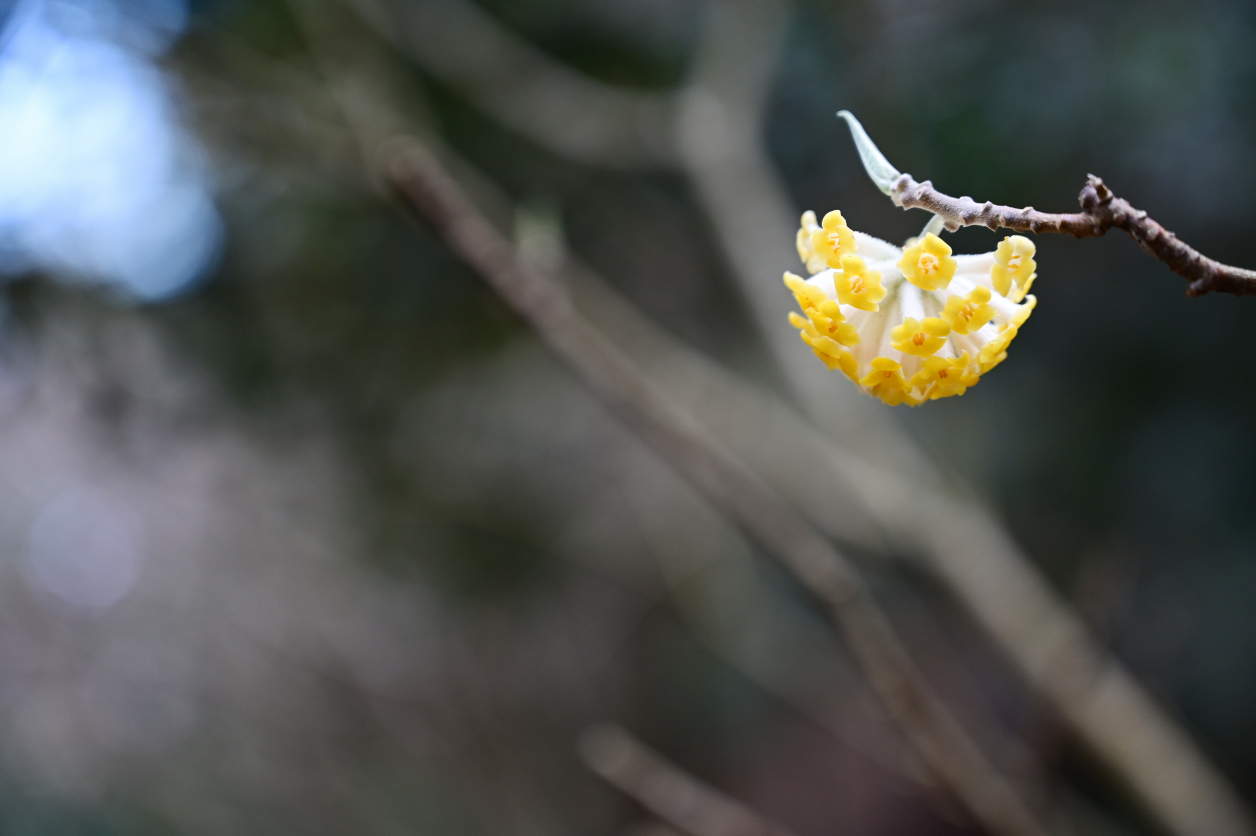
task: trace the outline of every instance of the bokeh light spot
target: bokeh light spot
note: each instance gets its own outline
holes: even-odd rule
[[[63,492],[46,505],[36,518],[29,535],[26,566],[29,578],[37,587],[75,609],[93,613],[103,612],[121,600],[133,586],[139,575],[143,560],[141,524],[135,514],[124,504],[94,488],[79,486]]]
[[[68,279],[109,283],[128,297],[144,301],[164,299],[189,287],[212,266],[221,243],[222,225],[210,194],[208,174],[193,141],[178,127],[167,82],[150,57],[168,47],[186,23],[186,5],[172,0],[121,3],[109,0],[33,0],[18,6],[11,17],[0,54],[0,272],[13,274],[41,268]]]

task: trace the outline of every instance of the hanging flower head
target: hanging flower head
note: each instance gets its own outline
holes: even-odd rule
[[[993,253],[957,256],[937,234],[944,228],[941,217],[935,215],[921,235],[901,248],[851,229],[840,211],[828,212],[820,224],[811,210],[802,215],[795,245],[811,278],[785,272],[784,280],[804,314],[789,314],[803,341],[830,370],[840,370],[864,391],[891,405],[917,405],[927,400],[960,395],[1007,357],[1007,348],[1033,310],[1037,299],[1027,293],[1036,277],[1035,244],[1019,234],[1004,238]],[[837,115],[847,121],[866,173],[884,194],[890,195],[902,175],[881,153],[852,114],[842,110]]]
[[[812,275],[808,279],[787,271],[783,277],[804,315],[791,314],[790,320],[812,351],[832,370],[840,370],[866,392],[891,405],[917,405],[929,400],[963,394],[979,377],[1006,358],[1008,346],[1037,303],[1035,297],[1026,294],[1035,276],[1035,245],[1027,238],[1016,235],[1005,238],[995,252],[978,255],[953,255],[950,247],[931,231],[901,248],[848,228],[840,213],[829,212],[822,227],[813,212],[804,213],[796,241],[800,257]]]

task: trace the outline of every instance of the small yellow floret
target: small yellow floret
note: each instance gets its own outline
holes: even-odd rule
[[[981,377],[969,370],[969,354],[965,351],[959,358],[930,357],[923,362],[920,369],[910,382],[913,387],[919,387],[926,390],[926,397],[931,400],[964,394],[968,388],[976,384]]]
[[[852,346],[859,343],[859,336],[857,331],[851,324],[847,323],[837,303],[831,300],[826,300],[818,306],[807,309],[806,313],[818,334],[828,336],[845,346]]]
[[[929,233],[916,243],[906,248],[898,265],[904,276],[915,285],[926,291],[941,290],[947,288],[957,269],[957,261],[951,256],[952,249],[934,233]]]
[[[942,346],[951,332],[950,326],[940,318],[927,318],[922,321],[907,317],[903,324],[895,327],[891,331],[892,347],[899,351],[916,356],[927,357],[935,354]]]
[[[949,296],[941,316],[957,335],[967,335],[981,328],[995,316],[996,310],[989,302],[992,297],[990,289],[979,285],[971,291],[966,298],[955,295]]]
[[[841,370],[849,379],[854,380],[857,364],[852,353],[842,348],[833,340],[827,337],[812,338],[804,332],[800,332],[804,341],[811,346],[814,354],[827,366],[830,371]]]
[[[829,267],[838,268],[842,257],[853,254],[856,248],[856,242],[853,233],[838,210],[833,210],[826,214],[819,229],[815,229],[811,234],[811,243],[816,256]]]
[[[874,312],[879,309],[878,303],[886,296],[887,291],[881,284],[881,272],[868,270],[864,261],[857,256],[845,255],[840,260],[841,269],[833,274],[835,289],[839,302],[865,311]]]
[[[822,333],[817,329],[815,320],[791,311],[789,318],[791,325],[798,329],[801,340],[812,348],[814,354],[831,370],[841,370],[851,381],[855,380],[856,362],[851,352],[845,350],[839,342],[832,337]],[[838,337],[852,341],[846,344],[852,345],[858,342],[858,333],[847,323],[841,322],[836,330]],[[836,307],[835,303],[829,301],[821,304]],[[816,312],[816,308],[809,308],[808,314]]]
[[[997,335],[980,349],[978,360],[982,374],[986,373],[1007,358],[1007,348],[1018,333],[1018,326],[1014,324],[1009,324]]]
[[[818,306],[828,298],[823,290],[807,283],[803,278],[791,272],[785,271],[783,278],[784,283],[794,294],[799,307],[805,311],[812,307]]]
[[[857,382],[869,390],[870,394],[880,398],[889,405],[897,405],[905,401],[919,403],[919,399],[910,398],[911,385],[903,377],[901,364],[887,357],[877,357],[871,361],[871,371]]]
[[[806,266],[809,273],[814,274],[827,268],[825,262],[816,252],[812,240],[813,233],[821,230],[813,211],[808,210],[801,216],[799,229],[796,235],[796,247],[800,258]]]
[[[1021,295],[1028,290],[1029,283],[1033,277],[1036,264],[1033,257],[1036,251],[1035,244],[1028,238],[1018,235],[1013,235],[1002,239],[995,252],[995,263],[991,269],[992,284],[999,293],[1008,297],[1013,279],[1021,289]]]

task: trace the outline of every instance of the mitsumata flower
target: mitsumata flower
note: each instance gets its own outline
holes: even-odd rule
[[[803,312],[789,314],[803,341],[830,370],[839,370],[866,392],[890,405],[915,405],[937,398],[961,395],[1007,356],[1007,348],[1037,303],[1027,292],[1035,278],[1034,243],[1019,234],[1004,238],[993,253],[955,256],[943,240],[931,232],[901,248],[850,229],[840,212],[830,212],[820,224],[810,210],[803,215],[796,242],[810,279],[786,271],[784,279]]]

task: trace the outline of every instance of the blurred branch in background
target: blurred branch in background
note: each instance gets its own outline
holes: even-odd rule
[[[889,721],[843,659],[840,648],[818,635],[810,622],[802,623],[791,604],[769,589],[755,573],[747,550],[733,537],[709,529],[694,511],[667,492],[659,502],[659,484],[649,476],[636,479],[626,478],[631,505],[657,557],[676,606],[698,638],[726,662],[770,694],[833,735],[836,740],[895,775],[931,787],[936,785],[895,735],[885,735]],[[413,95],[399,101],[384,94],[396,87],[396,79],[378,53],[345,36],[345,25],[324,7],[291,2],[318,58],[326,82],[355,130],[369,162],[375,155],[376,144],[400,132],[427,133],[422,119],[407,119],[401,114],[417,109]],[[562,250],[561,240],[539,241],[537,248],[556,254],[565,281],[608,321],[598,324],[632,344],[656,366],[687,376],[694,385],[708,374],[727,375],[656,328],[589,269]],[[441,155],[500,229],[521,213],[485,176],[444,146]],[[883,542],[859,514],[837,521],[844,537],[880,548]],[[716,387],[714,404],[734,400],[724,389],[737,384],[731,377]],[[677,540],[673,524],[677,515],[683,516],[684,538]],[[787,463],[793,445],[772,445]],[[776,403],[769,394],[746,392],[766,404]],[[836,668],[844,679],[833,681],[823,673]],[[844,488],[826,485],[826,495],[831,498]],[[1045,799],[1044,789],[1035,787],[1032,796]],[[778,427],[781,416],[772,416],[769,423]]]
[[[588,728],[579,740],[579,751],[588,767],[623,792],[636,800],[656,815],[692,836],[792,836],[789,830],[778,824],[766,820],[741,803],[724,795],[674,766],[618,725],[606,724]]]
[[[577,313],[558,285],[521,262],[508,242],[478,213],[429,152],[411,141],[390,153],[387,168],[396,188],[466,262],[534,328],[541,340],[603,400],[609,409],[707,497],[720,510],[782,562],[830,612],[877,695],[925,763],[986,829],[999,834],[1044,834],[1048,832],[1025,807],[1012,788],[986,760],[922,678],[852,565],[814,528],[653,385],[633,364]]]
[[[427,58],[440,76],[465,92],[502,122],[525,135],[539,139],[553,151],[587,163],[626,168],[672,166],[677,162],[673,126],[675,106],[670,95],[626,90],[598,82],[546,58],[543,52],[499,27],[486,12],[470,3],[440,0],[411,4],[395,10],[400,17],[396,21],[372,0],[364,0],[355,5],[384,32],[395,32],[401,47]]]
[[[725,535],[690,503],[677,503],[672,495],[660,494],[655,483],[630,471],[626,478],[629,503],[656,558],[676,608],[696,637],[727,663],[777,699],[832,735],[834,739],[892,774],[934,789],[937,784],[903,743],[838,644],[832,641],[831,631],[799,611],[789,599],[765,579],[744,539]]]
[[[995,638],[1034,688],[1046,696],[1078,735],[1170,830],[1185,835],[1253,833],[1251,821],[1228,785],[1181,730],[1151,701],[1121,665],[1099,648],[1075,613],[1062,601],[990,512],[953,490],[908,438],[856,394],[836,388],[782,324],[786,301],[771,277],[792,260],[793,213],[759,143],[759,115],[784,12],[773,4],[715,3],[714,19],[695,69],[677,130],[684,131],[684,157],[743,290],[777,360],[816,422],[837,438],[862,451],[857,457],[815,434],[806,477],[852,489],[892,539],[925,557],[926,565]],[[827,494],[800,490],[797,463],[752,451],[762,440],[746,438],[733,409],[711,409],[694,396],[696,375],[669,388],[790,497],[805,494],[800,505],[838,537],[850,535],[816,499]],[[380,33],[407,49],[427,70],[448,83],[459,85],[421,46],[436,35],[405,41],[408,32],[381,15],[379,0],[371,0],[371,18]],[[514,36],[481,13],[460,18],[460,28],[444,35],[447,42],[482,43]],[[560,147],[561,122],[546,122],[527,134],[547,147]],[[714,365],[697,362],[711,378],[729,381]],[[668,375],[673,355],[656,367],[662,380]],[[554,66],[552,59],[532,50],[533,60]],[[755,396],[742,394],[745,409],[755,409]],[[522,75],[539,78],[546,73],[534,67]],[[476,102],[476,90],[468,86],[459,88]],[[892,467],[868,465],[869,456]],[[442,5],[461,4],[460,0],[441,0]],[[740,444],[727,434],[741,432]]]
[[[953,231],[963,226],[981,225],[993,230],[1004,228],[1033,233],[1065,233],[1076,237],[1101,236],[1113,228],[1123,230],[1145,251],[1188,280],[1187,295],[1197,297],[1213,291],[1242,295],[1256,295],[1256,271],[1223,264],[1205,256],[1182,241],[1149,216],[1112,192],[1100,178],[1090,175],[1078,198],[1084,212],[1065,214],[1044,213],[1028,207],[1018,209],[986,202],[979,203],[968,197],[955,198],[940,192],[927,180],[920,184],[905,173],[892,185],[890,194],[895,203],[905,208],[922,208],[935,213]]]
[[[931,786],[935,785],[894,735],[885,736],[887,719],[855,678],[833,681],[822,672],[844,667],[838,650],[799,619],[792,605],[766,586],[748,563],[749,555],[728,537],[706,529],[693,511],[668,494],[659,502],[657,482],[628,479],[633,508],[659,560],[677,606],[701,641],[756,684],[833,735],[838,741],[896,775]],[[715,415],[727,404],[730,414],[743,416],[745,428],[773,428],[776,439],[740,439],[763,467],[793,475],[786,481],[798,500],[809,502],[820,496],[827,500],[814,509],[832,523],[843,539],[881,550],[886,544],[857,510],[847,487],[821,471],[819,484],[803,492],[807,445],[796,445],[800,435],[819,448],[827,443],[768,394],[754,390],[652,326],[590,270],[563,253],[560,240],[536,245],[547,252],[559,251],[564,277],[585,304],[601,314],[599,325],[633,347],[639,358],[672,384],[673,395],[707,392],[695,405]],[[355,50],[339,22],[329,24],[325,6],[319,11],[294,3],[319,55],[327,80],[363,138],[364,149],[400,130],[422,131],[424,125],[399,116],[416,102],[385,104],[381,92],[396,87],[387,67],[372,50]],[[447,147],[441,153],[502,227],[519,214],[497,188]],[[966,720],[983,726],[980,737],[1004,755],[1016,748],[1018,765],[1034,759],[974,712]],[[1035,799],[1046,800],[1039,767],[1017,770],[1017,782]],[[683,515],[684,537],[677,539],[672,517]],[[695,569],[709,557],[712,565]]]

